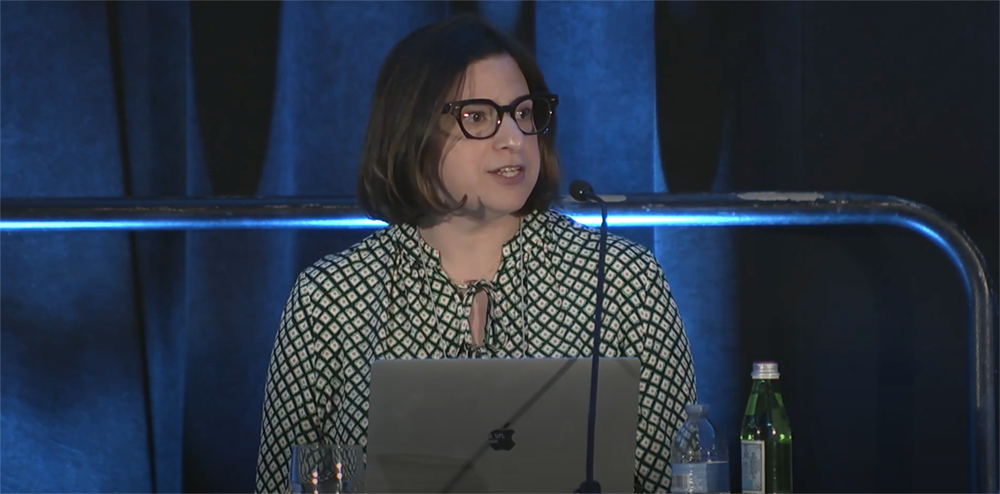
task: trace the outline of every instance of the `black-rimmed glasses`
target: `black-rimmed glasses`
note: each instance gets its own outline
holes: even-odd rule
[[[445,105],[442,114],[450,114],[456,118],[464,135],[471,139],[487,139],[493,137],[499,129],[505,114],[511,115],[519,129],[526,135],[533,135],[546,132],[551,124],[555,109],[558,103],[558,96],[553,94],[521,96],[505,106],[501,106],[489,99],[474,99],[452,102]]]

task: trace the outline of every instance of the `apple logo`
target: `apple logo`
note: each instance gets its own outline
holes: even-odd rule
[[[500,450],[509,451],[516,447],[513,438],[515,431],[511,429],[496,429],[489,434],[489,443],[494,451],[502,451]]]

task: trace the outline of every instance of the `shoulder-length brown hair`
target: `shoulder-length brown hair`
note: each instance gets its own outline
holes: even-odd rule
[[[438,131],[442,108],[460,85],[470,64],[497,55],[508,54],[516,61],[532,94],[549,92],[546,82],[532,55],[512,38],[475,17],[461,15],[418,29],[399,42],[388,54],[378,75],[371,106],[361,161],[357,193],[359,203],[369,216],[393,224],[416,224],[429,215],[446,214],[457,207],[442,198],[443,185],[440,173],[440,163],[443,144]],[[518,215],[524,215],[536,210],[547,210],[557,194],[559,172],[555,144],[555,114],[548,132],[538,135],[541,167],[537,183]]]

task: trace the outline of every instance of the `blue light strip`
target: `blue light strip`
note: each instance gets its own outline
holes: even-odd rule
[[[275,228],[292,229],[315,228],[346,229],[377,229],[387,226],[385,222],[359,217],[351,218],[309,219],[298,218],[288,219],[284,218],[264,219],[230,218],[223,220],[211,218],[171,219],[113,219],[101,220],[79,219],[67,220],[63,219],[45,220],[0,220],[0,231],[51,230],[200,230],[227,229],[260,229]]]
[[[216,219],[212,218],[172,219],[109,219],[105,220],[79,219],[26,220],[16,219],[0,219],[0,231],[50,230],[172,230],[236,229],[281,228],[378,229],[388,225],[384,222],[360,216],[342,218],[278,218],[256,219],[238,218]],[[747,216],[720,216],[713,214],[650,214],[646,215],[628,214],[608,215],[608,227],[706,226],[732,226],[762,224],[779,224],[788,223],[788,219],[776,218],[769,219],[763,215]],[[592,227],[600,227],[602,217],[592,214],[569,214],[568,216],[581,224]]]
[[[129,212],[121,211],[122,218],[93,219],[84,217],[72,218],[61,217],[22,219],[0,219],[0,231],[66,230],[195,230],[236,229],[379,229],[388,225],[384,222],[357,215],[338,217],[296,217],[284,216],[252,218],[234,216],[218,217],[189,217],[127,218]],[[897,222],[880,220],[869,216],[846,213],[836,218],[817,219],[813,216],[762,210],[748,213],[704,212],[646,213],[608,213],[608,227],[687,227],[846,224],[892,224]],[[568,213],[569,217],[583,225],[596,228],[601,224],[601,215],[588,213]],[[929,231],[919,225],[909,225],[927,236]]]
[[[721,214],[717,212],[699,213],[658,213],[636,214],[632,213],[614,214],[609,212],[607,221],[609,227],[648,227],[677,226],[737,226],[787,223],[790,219],[775,215],[751,215]],[[584,225],[598,228],[601,224],[601,216],[597,214],[568,214],[572,219]]]

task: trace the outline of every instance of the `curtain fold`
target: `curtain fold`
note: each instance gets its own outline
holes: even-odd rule
[[[123,161],[129,170],[131,196],[137,197],[185,197],[192,185],[204,195],[208,194],[201,156],[197,117],[192,102],[191,17],[189,4],[180,2],[116,2],[107,5],[117,13],[111,21],[117,21],[117,38],[111,42],[119,51],[120,92],[123,98],[123,137],[127,151]],[[188,233],[172,232],[131,232],[135,248],[133,252],[137,279],[134,292],[141,298],[142,325],[147,361],[149,413],[152,425],[150,438],[155,469],[153,490],[157,492],[181,492],[183,488],[183,449],[187,343],[190,336],[188,313]]]
[[[116,232],[32,233],[4,236],[0,250],[2,306],[0,313],[2,332],[0,435],[0,490],[11,492],[64,492],[151,491],[151,461],[144,380],[145,366],[129,234]],[[2,137],[2,196],[58,197],[121,196],[125,189],[108,30],[106,4],[97,2],[48,3],[6,2],[0,17]]]

